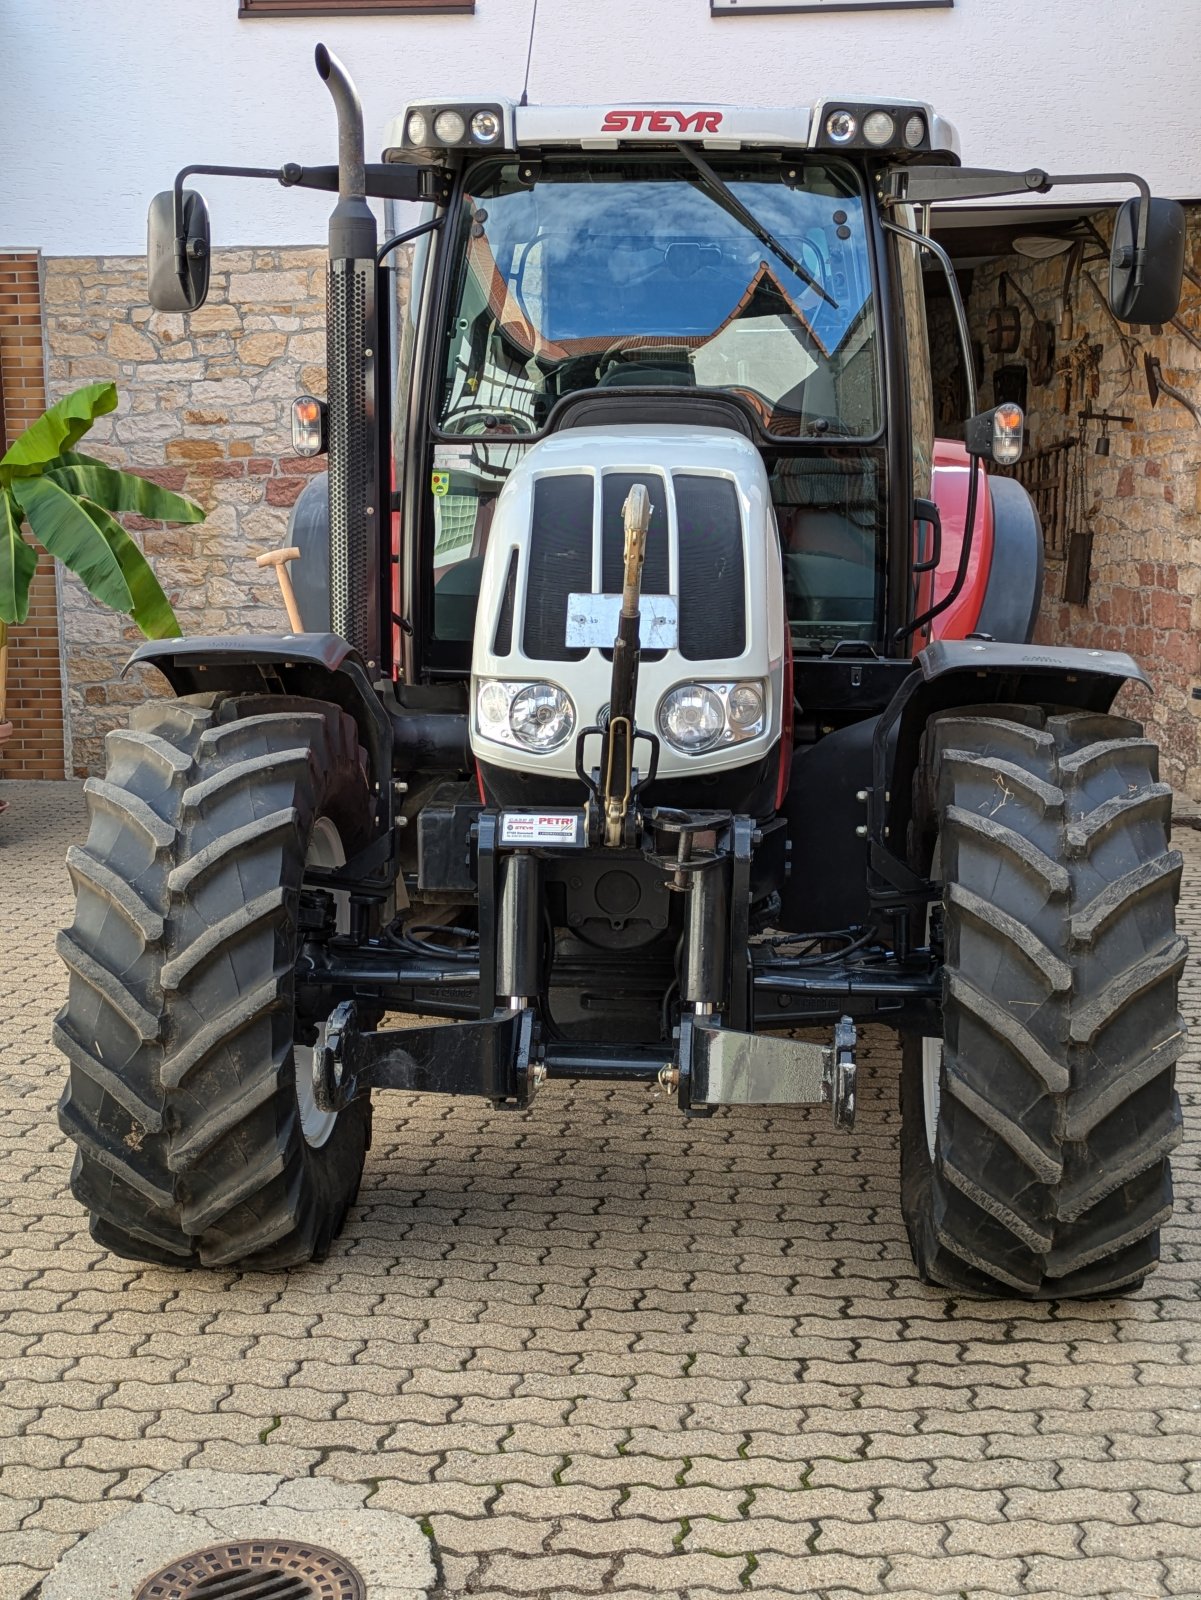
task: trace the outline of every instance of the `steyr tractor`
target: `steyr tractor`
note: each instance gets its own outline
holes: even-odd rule
[[[382,162],[366,163],[358,96],[338,60],[316,50],[340,123],[336,167],[187,168],[149,210],[150,303],[185,315],[204,303],[210,272],[208,209],[189,175],[247,176],[330,190],[327,397],[299,396],[291,414],[295,450],[329,459],[292,514],[297,632],[153,641],[136,651],[172,688],[109,736],[107,775],[87,782],[90,833],[69,859],[78,905],[60,945],[71,979],[55,1037],[71,1066],[60,1122],[77,1146],[72,1185],[99,1242],[122,1256],[168,1264],[278,1269],[324,1255],[354,1202],[370,1138],[372,1090],[466,1094],[525,1109],[548,1077],[656,1083],[695,1119],[722,1107],[828,1104],[833,1139],[856,1115],[856,1028],[885,1023],[901,1034],[901,1201],[918,1273],[956,1293],[1062,1299],[1130,1289],[1156,1265],[1181,1117],[1172,1080],[1184,1040],[1176,991],[1187,948],[1174,929],[1182,857],[1169,849],[1170,794],[1141,726],[1110,711],[1122,685],[1148,682],[1129,655],[1032,643],[1042,584],[1041,526],[1024,488],[984,464],[1019,459],[1025,422],[1014,405],[978,413],[968,326],[951,263],[929,230],[932,206],[1110,182],[1136,191],[1115,210],[1109,299],[1125,323],[1166,323],[1176,311],[1184,257],[1183,212],[1134,177],[965,168],[954,129],[926,104],[836,99],[773,110],[701,105],[552,106],[498,99],[414,101],[389,127]],[[960,442],[936,442],[922,267],[946,274],[970,397]],[[386,202],[382,240],[368,197]]]

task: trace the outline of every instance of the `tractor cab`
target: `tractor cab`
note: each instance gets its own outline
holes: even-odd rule
[[[442,670],[468,670],[481,593],[503,593],[507,574],[487,553],[510,474],[560,431],[718,428],[747,440],[762,462],[765,510],[779,542],[788,624],[794,647],[810,653],[846,641],[882,646],[887,635],[889,493],[928,496],[931,486],[933,411],[917,248],[884,234],[876,195],[881,173],[900,162],[958,160],[957,135],[929,106],[825,104],[769,110],[692,105],[624,109],[426,102],[411,105],[387,130],[387,159],[429,163],[448,173],[454,186],[442,239],[421,242],[403,310],[415,333],[400,349],[416,357],[418,325],[432,329],[423,384],[401,357],[396,425],[398,459],[408,484],[407,508],[423,530],[402,552],[414,650]],[[682,575],[697,547],[689,538],[668,554],[666,484],[657,509],[665,559]],[[901,461],[889,463],[889,434],[907,441]],[[649,462],[614,464],[619,476]]]

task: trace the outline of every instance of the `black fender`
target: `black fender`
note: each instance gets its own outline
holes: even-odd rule
[[[393,824],[393,723],[369,678],[361,657],[345,640],[329,632],[280,635],[240,635],[149,640],[133,653],[123,671],[134,665],[151,665],[163,674],[176,695],[222,691],[241,693],[280,693],[330,701],[341,706],[354,718],[369,761],[372,785],[380,799],[376,822],[382,832]]]
[[[988,478],[994,521],[993,551],[988,580],[975,631],[998,641],[1030,641],[1037,623],[1044,585],[1043,537],[1040,519],[1032,498],[1022,484],[1011,478],[996,476]]]
[[[300,558],[291,564],[289,571],[302,621],[306,630],[316,633],[328,630],[331,625],[330,534],[328,473],[322,471],[309,479],[290,513],[285,544],[300,549]]]
[[[877,723],[873,740],[873,784],[871,800],[869,877],[874,902],[885,905],[893,892],[905,897],[925,890],[905,863],[913,784],[922,734],[931,716],[956,707],[995,704],[1055,705],[1107,713],[1120,689],[1130,681],[1151,688],[1143,669],[1128,653],[1026,643],[968,639],[935,641],[915,657],[918,670],[906,677]]]

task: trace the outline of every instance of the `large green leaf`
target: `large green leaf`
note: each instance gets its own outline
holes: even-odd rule
[[[23,539],[20,529],[21,518],[8,493],[0,487],[0,622],[7,624],[23,623],[28,616],[30,586],[37,564],[37,554]]]
[[[114,410],[117,404],[116,386],[111,382],[98,382],[81,388],[66,396],[44,412],[40,418],[15,439],[0,461],[0,481],[35,475],[64,451],[70,451],[90,428],[97,417]]]
[[[36,536],[48,552],[77,574],[94,597],[117,611],[128,614],[133,610],[133,600],[119,562],[95,523],[67,492],[44,477],[27,477],[14,480],[13,491]]]
[[[102,507],[84,499],[82,507],[101,533],[118,562],[133,599],[132,618],[147,638],[180,637],[182,631],[172,608],[151,567],[135,542],[121,525]]]
[[[149,519],[179,523],[196,523],[204,520],[205,512],[191,501],[139,476],[121,471],[93,458],[66,453],[60,462],[44,470],[44,476],[72,494],[114,513],[135,512]]]

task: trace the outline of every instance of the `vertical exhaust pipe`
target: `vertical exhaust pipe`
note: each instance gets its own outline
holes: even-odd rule
[[[379,658],[380,529],[387,525],[380,494],[376,429],[376,374],[379,355],[375,218],[366,199],[363,116],[358,94],[342,63],[321,43],[315,50],[316,69],[329,90],[337,113],[339,136],[339,198],[329,218],[327,288],[327,366],[329,445],[330,627],[361,653],[371,673],[377,670]]]

